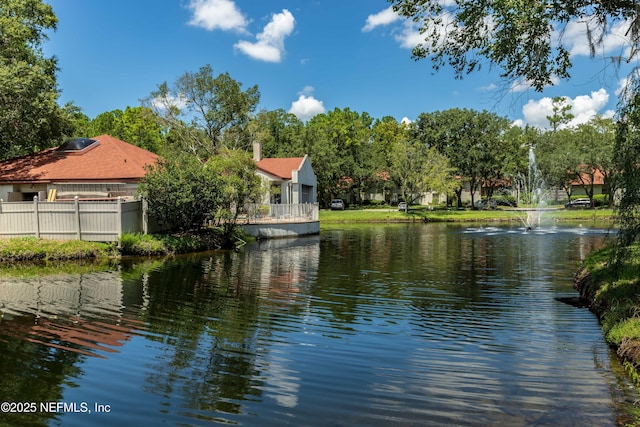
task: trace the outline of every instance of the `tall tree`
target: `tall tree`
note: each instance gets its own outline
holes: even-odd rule
[[[368,184],[368,178],[371,171],[370,163],[371,159],[370,148],[372,118],[366,113],[360,113],[352,111],[348,108],[342,109],[337,108],[324,114],[319,114],[310,119],[306,126],[305,141],[305,151],[311,158],[318,181],[319,198],[326,206],[337,193],[349,193],[356,202],[362,191]]]
[[[580,183],[591,201],[591,205],[594,206],[594,190],[596,183],[596,178],[597,174],[602,175],[605,189],[611,187],[611,176],[613,172],[613,152],[615,140],[615,128],[613,122],[609,119],[604,119],[600,117],[596,117],[589,122],[578,126],[574,131],[575,135],[576,151],[578,154],[577,168],[572,171],[576,181]]]
[[[547,116],[547,118],[552,127],[554,131],[558,130],[559,126],[566,125],[575,117],[571,112],[572,107],[569,103],[567,97],[554,97],[552,100],[552,109],[553,113],[551,116]]]
[[[58,21],[51,6],[40,0],[0,0],[0,159],[21,155],[54,145],[60,141],[64,127],[60,123],[64,116],[57,104],[56,61],[55,57],[45,57],[41,46],[47,39],[46,31],[55,30]]]
[[[207,64],[194,73],[188,72],[178,78],[172,88],[165,81],[144,100],[144,105],[154,110],[161,121],[162,128],[168,130],[171,140],[178,144],[181,150],[194,154],[201,158],[207,158],[217,154],[222,147],[233,149],[249,147],[251,142],[247,128],[251,115],[255,110],[260,98],[260,94],[256,85],[243,91],[240,83],[234,80],[227,72],[214,77],[213,68]]]
[[[416,121],[415,129],[416,137],[429,147],[434,147],[441,153],[447,157],[462,179],[468,182],[470,187],[471,203],[474,204],[475,193],[481,189],[481,185],[488,180],[501,179],[503,175],[501,158],[506,150],[501,146],[504,142],[504,135],[509,127],[507,119],[486,111],[481,112],[467,109],[451,109],[445,111],[430,113],[422,113]],[[459,206],[461,206],[462,185],[456,191]]]
[[[394,118],[390,116],[386,116],[381,119],[376,120],[372,127],[372,159],[371,188],[383,195],[386,202],[391,203],[393,198],[392,194],[397,188],[397,182],[391,179],[395,167],[393,154],[394,150],[401,140],[408,138],[408,125],[404,123],[400,123]]]
[[[398,186],[403,200],[412,203],[419,197],[425,193],[432,192],[447,194],[453,191],[459,186],[455,176],[455,169],[450,166],[448,158],[433,147],[428,147],[417,139],[409,137],[408,131],[404,137],[396,140],[390,152],[391,164],[391,176]]]
[[[249,131],[252,140],[262,144],[262,153],[263,157],[297,157],[306,154],[303,144],[304,133],[305,131],[303,122],[299,120],[296,116],[281,109],[270,111],[261,111],[252,119],[249,125]]]
[[[640,156],[640,79],[634,79],[631,88],[625,98],[625,102],[620,112],[620,118],[617,124],[615,146],[614,169],[615,173],[613,178],[619,199],[617,213],[621,229],[618,235],[619,249],[617,256],[618,261],[622,260],[627,254],[627,248],[632,244],[640,240],[640,164],[638,160]]]

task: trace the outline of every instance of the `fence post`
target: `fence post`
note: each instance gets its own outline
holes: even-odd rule
[[[116,226],[117,230],[117,234],[118,234],[117,238],[118,242],[121,239],[119,239],[122,234],[122,197],[118,195],[117,202],[117,222]]]
[[[36,238],[40,238],[39,214],[38,200],[38,197],[37,195],[33,197],[34,205],[34,212],[35,228],[35,232]]]
[[[81,224],[80,215],[79,202],[79,198],[78,196],[74,196],[75,211],[76,217],[77,232],[77,236],[78,240],[82,240],[81,237]]]
[[[143,234],[147,235],[149,231],[148,216],[148,202],[146,198],[142,198],[142,228]]]

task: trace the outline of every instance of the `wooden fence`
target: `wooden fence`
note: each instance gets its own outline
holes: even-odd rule
[[[0,238],[7,238],[23,236],[32,236],[45,239],[100,241],[117,241],[121,233],[145,233],[149,232],[145,209],[142,201],[124,201],[120,199],[112,201],[81,201],[77,199],[67,202],[53,202],[39,201],[36,196],[33,202],[0,202]]]

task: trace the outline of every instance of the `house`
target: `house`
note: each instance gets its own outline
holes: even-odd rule
[[[571,181],[571,194],[574,196],[587,196],[587,192],[585,190],[585,186],[593,188],[593,195],[608,194],[608,189],[605,183],[604,175],[597,169],[592,169],[592,173],[581,172],[575,179]]]
[[[267,158],[263,159],[261,156],[261,144],[253,143],[253,157],[257,165],[257,169],[256,173],[269,185],[270,190],[263,203],[280,204],[293,204],[316,203],[317,199],[317,179],[307,155],[303,157],[279,158]]]
[[[34,196],[38,196],[40,200],[54,200],[79,198],[84,200],[107,199],[120,197],[131,198],[135,195],[139,181],[145,175],[147,166],[155,164],[159,158],[158,155],[107,135],[103,135],[91,138],[78,138],[67,141],[59,147],[49,149],[33,154],[0,162],[0,199],[4,201],[22,201],[33,200]]]

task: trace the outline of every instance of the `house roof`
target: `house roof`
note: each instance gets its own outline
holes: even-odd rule
[[[581,186],[583,182],[587,183],[591,183],[592,178],[594,185],[604,185],[604,177],[600,170],[596,169],[592,169],[593,178],[590,177],[588,173],[583,172],[579,174],[582,178],[582,182],[577,176],[571,183],[572,186]]]
[[[292,171],[300,169],[305,158],[306,157],[293,157],[291,158],[267,158],[260,160],[257,164],[258,169],[282,179],[292,179]]]
[[[155,164],[160,156],[148,151],[107,135],[101,135],[90,139],[98,141],[83,149],[67,150],[52,148],[33,154],[0,162],[0,182],[42,182],[65,181],[137,181],[145,175],[146,171],[145,166]]]

